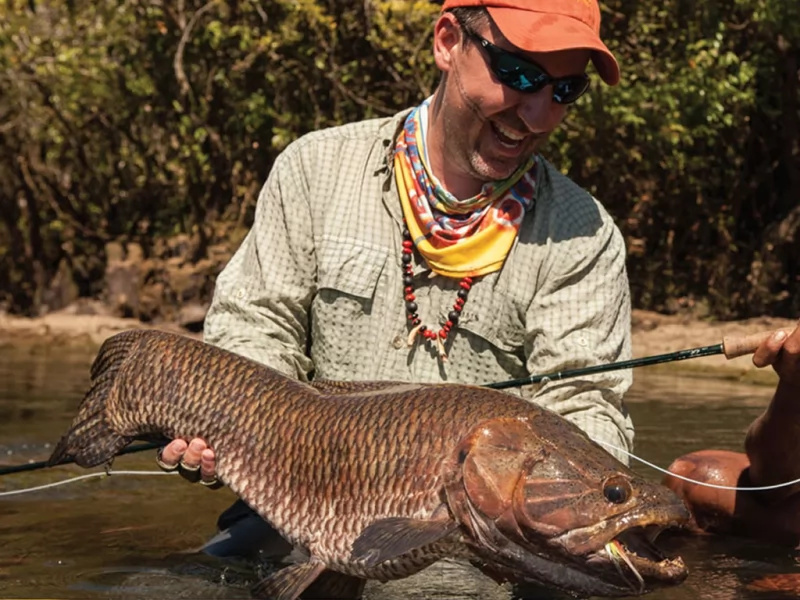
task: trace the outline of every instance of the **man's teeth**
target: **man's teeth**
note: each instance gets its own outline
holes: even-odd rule
[[[498,132],[512,142],[519,142],[525,139],[525,135],[521,135],[505,128],[502,125],[495,123],[495,126]]]

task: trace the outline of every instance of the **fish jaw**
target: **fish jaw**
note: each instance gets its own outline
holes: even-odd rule
[[[659,535],[667,529],[684,527],[689,521],[689,514],[681,501],[662,506],[658,511],[649,510],[645,507],[635,510],[621,518],[612,519],[579,529],[568,531],[550,542],[561,546],[568,555],[582,556],[588,565],[596,572],[612,579],[618,576],[625,580],[632,592],[645,593],[657,588],[678,585],[688,577],[688,568],[680,557],[668,557],[654,544]]]
[[[465,541],[475,555],[483,561],[477,566],[495,579],[539,584],[573,593],[614,597],[645,594],[659,588],[677,585],[683,582],[689,573],[681,557],[667,559],[653,543],[660,532],[668,528],[679,526],[683,521],[671,519],[655,523],[650,516],[640,515],[638,520],[632,518],[612,526],[606,522],[552,538],[522,531],[511,509],[494,520],[489,520],[474,507],[469,506],[471,534]],[[589,537],[598,531],[596,540],[590,544],[581,538],[579,546],[574,543],[580,538]],[[609,549],[613,543],[618,550]],[[575,538],[568,538],[574,532]]]

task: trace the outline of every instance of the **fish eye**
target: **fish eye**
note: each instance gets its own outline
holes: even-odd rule
[[[603,488],[603,495],[608,501],[614,504],[622,504],[628,501],[632,492],[630,484],[627,480],[619,477],[615,477],[606,481]]]

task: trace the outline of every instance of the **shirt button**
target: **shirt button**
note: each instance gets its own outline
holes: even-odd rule
[[[235,293],[235,297],[238,299],[243,299],[245,295],[245,290],[242,288],[238,288]]]
[[[397,335],[393,340],[392,344],[395,349],[401,349],[406,345],[406,341],[403,336],[399,335]]]

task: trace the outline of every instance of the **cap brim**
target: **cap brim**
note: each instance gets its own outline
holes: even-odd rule
[[[488,12],[506,39],[516,47],[529,52],[552,52],[573,49],[588,49],[592,51],[591,59],[601,79],[609,85],[616,85],[620,79],[620,71],[616,59],[599,37],[589,26],[577,19],[562,15],[539,13],[514,8],[496,7],[487,7]]]

